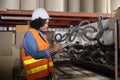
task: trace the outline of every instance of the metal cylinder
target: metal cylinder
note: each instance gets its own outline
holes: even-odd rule
[[[44,8],[44,3],[45,5],[44,0],[39,0],[38,3],[38,4],[40,8]]]
[[[68,0],[68,11],[71,12],[79,12],[80,10],[80,0]]]
[[[0,0],[0,10],[11,9],[19,9],[20,7],[20,0]]]
[[[94,0],[83,0],[83,10],[84,12],[88,12],[93,13],[94,11]]]
[[[45,0],[45,9],[49,11],[65,11],[66,9],[66,0]]]
[[[33,10],[38,7],[38,0],[21,0],[21,9],[24,10]]]
[[[111,4],[111,0],[107,0],[107,4],[108,2],[107,7],[108,8],[107,13],[111,13],[112,12],[111,9],[112,11]]]
[[[111,12],[110,8],[110,4],[111,6],[110,0],[95,0],[95,5],[94,3],[95,7],[95,12],[100,13],[109,13],[110,10]]]

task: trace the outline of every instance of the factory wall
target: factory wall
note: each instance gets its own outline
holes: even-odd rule
[[[12,9],[25,10],[34,10],[36,8],[40,7],[44,8],[49,11],[62,11],[67,12],[65,11],[70,12],[81,12],[96,13],[112,13],[113,11],[114,10],[118,8],[120,4],[120,0],[73,0],[75,1],[71,0],[56,0],[58,1],[54,0],[0,0],[0,10]]]

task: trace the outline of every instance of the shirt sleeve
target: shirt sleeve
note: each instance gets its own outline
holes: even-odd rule
[[[23,43],[22,44],[24,45],[24,49],[26,53],[26,55],[31,55],[33,58],[38,59],[42,58],[46,58],[50,57],[50,51],[48,49],[44,50],[39,50],[37,43],[34,37],[31,32],[27,32],[23,40]]]

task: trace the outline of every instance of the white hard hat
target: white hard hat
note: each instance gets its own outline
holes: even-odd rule
[[[40,17],[40,18],[45,19],[49,19],[49,16],[47,12],[44,8],[38,8],[34,10],[32,14],[32,20],[34,20]]]

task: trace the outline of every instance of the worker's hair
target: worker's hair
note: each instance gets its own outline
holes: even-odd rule
[[[30,27],[34,28],[38,30],[40,29],[40,27],[44,26],[45,22],[46,24],[46,19],[41,19],[40,17],[34,20],[30,21]]]

